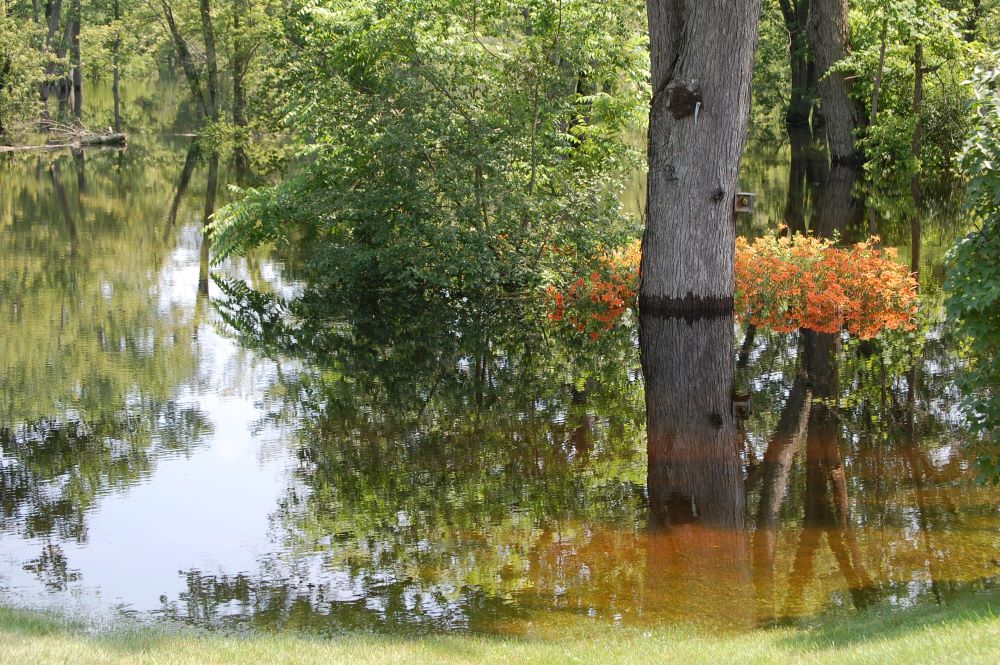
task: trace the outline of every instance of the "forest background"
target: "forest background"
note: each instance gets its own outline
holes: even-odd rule
[[[216,213],[211,229],[214,261],[272,243],[297,256],[311,284],[310,308],[336,293],[431,292],[457,298],[492,292],[562,291],[582,276],[602,276],[609,257],[628,250],[643,231],[642,211],[625,207],[621,192],[644,166],[643,137],[650,99],[646,3],[633,0],[311,0],[303,3],[239,0],[0,0],[0,138],[10,145],[38,142],[37,136],[127,131],[133,110],[122,106],[120,90],[130,82],[156,76],[184,79],[189,114],[201,119],[197,149],[214,164],[231,159],[245,176],[237,201]],[[967,386],[972,422],[987,433],[1000,425],[1000,318],[1000,22],[1000,2],[988,0],[873,2],[863,0],[764,0],[756,55],[750,128],[751,143],[795,141],[863,173],[873,236],[881,225],[947,206],[963,208],[969,232],[951,252],[947,307],[966,333],[969,358],[978,365]],[[82,126],[85,79],[112,81],[114,112],[98,128]],[[825,86],[842,90],[842,107],[824,106]],[[984,464],[996,474],[1000,460],[990,452]]]

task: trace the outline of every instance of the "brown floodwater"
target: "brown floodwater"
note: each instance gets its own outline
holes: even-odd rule
[[[750,152],[743,183],[758,193],[758,214],[740,223],[747,236],[770,232],[778,223],[853,240],[874,231],[919,273],[924,306],[917,331],[887,333],[870,342],[817,333],[773,334],[724,317],[691,322],[630,316],[598,342],[552,330],[537,301],[511,297],[459,302],[324,296],[296,277],[294,258],[270,251],[221,265],[212,279],[202,232],[205,215],[224,203],[235,172],[192,150],[171,106],[171,87],[133,88],[125,116],[132,128],[128,150],[7,156],[0,162],[0,605],[61,610],[97,621],[126,616],[220,628],[446,630],[523,634],[594,622],[651,627],[687,622],[730,631],[880,607],[941,603],[993,587],[1000,576],[1000,489],[978,483],[958,381],[967,370],[960,337],[942,313],[943,257],[964,224],[944,206],[916,215],[884,207],[867,208],[855,177],[818,166],[787,146]],[[98,125],[110,109],[106,93],[95,88],[87,98]],[[279,314],[299,298],[293,325]]]

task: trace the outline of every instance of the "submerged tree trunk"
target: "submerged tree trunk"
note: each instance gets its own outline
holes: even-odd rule
[[[854,131],[859,125],[858,109],[850,97],[849,85],[842,73],[830,69],[848,54],[850,43],[847,0],[812,0],[809,35],[812,54],[815,61],[819,78],[818,86],[831,158],[834,163],[854,163],[860,160],[855,146]]]
[[[733,212],[740,162],[746,139],[753,63],[762,0],[715,0],[688,4],[677,0],[648,0],[653,95],[650,114],[647,225],[644,233],[639,304],[646,312],[730,312],[734,286],[735,226]]]

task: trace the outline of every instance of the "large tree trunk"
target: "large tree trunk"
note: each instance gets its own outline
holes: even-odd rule
[[[854,140],[854,131],[859,125],[858,109],[850,97],[848,84],[841,72],[831,71],[832,67],[848,54],[850,46],[847,0],[812,0],[809,35],[811,51],[816,64],[819,81],[818,85],[831,158],[834,163],[855,163],[859,159]]]
[[[641,358],[646,392],[649,518],[650,530],[647,559],[647,592],[658,605],[667,605],[675,614],[690,616],[695,613],[727,622],[749,623],[753,621],[749,542],[746,521],[746,496],[738,443],[741,435],[733,414],[734,354],[734,331],[732,314],[692,321],[643,313],[640,322]]]
[[[647,224],[644,237],[639,296],[640,307],[649,313],[720,312],[731,311],[734,286],[735,224],[733,214],[739,166],[746,139],[753,63],[762,0],[716,0],[684,3],[679,0],[648,0],[653,96],[650,113]]]

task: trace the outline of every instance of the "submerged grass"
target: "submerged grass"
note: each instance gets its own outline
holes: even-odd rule
[[[941,606],[891,611],[883,606],[849,618],[824,621],[813,626],[761,629],[739,634],[712,635],[704,631],[677,628],[646,631],[589,625],[578,632],[571,630],[556,639],[446,635],[402,637],[368,634],[351,634],[331,639],[298,634],[229,636],[197,631],[174,632],[158,628],[124,629],[91,634],[78,625],[53,616],[0,608],[0,665],[36,663],[170,665],[385,663],[735,663],[986,663],[1000,663],[1000,593],[969,596]]]

